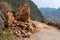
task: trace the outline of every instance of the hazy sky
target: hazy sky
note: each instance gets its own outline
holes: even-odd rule
[[[60,0],[31,0],[34,1],[36,5],[40,8],[41,7],[48,7],[55,8],[59,8],[60,6]]]

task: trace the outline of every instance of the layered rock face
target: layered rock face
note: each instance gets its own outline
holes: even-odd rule
[[[1,17],[0,15],[0,36],[3,32],[4,28],[4,23],[2,18]]]
[[[1,11],[0,15],[2,18],[4,22],[5,24],[7,20],[7,15],[8,7],[3,3],[5,2],[1,2],[0,5],[0,11]]]
[[[5,3],[1,2],[3,0],[0,0],[0,34],[2,34],[5,27],[5,25],[7,22],[6,23],[7,19],[6,20],[7,16],[6,18],[7,13],[6,15],[7,9],[7,7],[3,4]]]

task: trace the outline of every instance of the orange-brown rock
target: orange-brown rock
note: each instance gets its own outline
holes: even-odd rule
[[[12,12],[10,11],[9,10],[7,14],[8,16],[8,24],[10,27],[13,23],[15,19]]]
[[[30,13],[30,8],[28,4],[24,4],[21,8],[21,10],[19,7],[19,13],[18,11],[19,15],[17,18],[17,20],[23,21],[27,21],[29,19]]]

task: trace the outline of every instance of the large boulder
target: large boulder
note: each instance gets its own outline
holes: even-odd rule
[[[21,10],[20,8],[16,14],[20,14],[17,16],[17,20],[24,21],[28,21],[28,20],[30,16],[30,8],[28,4],[24,4],[24,6],[21,6]]]

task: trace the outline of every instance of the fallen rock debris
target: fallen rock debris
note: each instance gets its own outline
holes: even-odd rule
[[[25,37],[23,38],[28,37],[29,37],[36,31],[36,27],[34,23],[32,21],[30,17],[30,8],[28,4],[24,4],[21,8],[20,10],[20,7],[17,13],[18,14],[20,14],[16,17],[13,16],[13,12],[9,11],[8,12],[8,25],[12,30],[14,33],[20,37]]]

